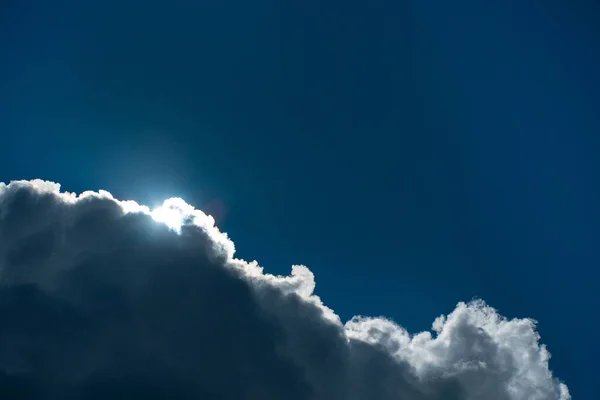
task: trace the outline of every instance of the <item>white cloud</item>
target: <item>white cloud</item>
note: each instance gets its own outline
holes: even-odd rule
[[[385,318],[356,317],[344,324],[314,293],[315,277],[306,266],[293,266],[291,276],[266,275],[257,263],[234,259],[234,243],[214,226],[214,219],[179,199],[169,199],[155,211],[131,201],[117,201],[109,192],[60,193],[60,185],[38,180],[0,184],[0,391],[2,397],[38,397],[50,393],[55,397],[129,397],[133,395],[167,397],[198,397],[210,399],[403,399],[570,400],[567,387],[554,378],[548,367],[549,353],[540,343],[533,319],[506,319],[482,301],[458,304],[455,310],[434,320],[432,331],[413,334]]]

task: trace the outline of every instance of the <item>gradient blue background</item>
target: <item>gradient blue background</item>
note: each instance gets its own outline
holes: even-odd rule
[[[593,1],[390,1],[138,1],[61,1],[3,0],[0,6],[0,181],[38,177],[60,182],[67,191],[105,188],[117,196],[157,206],[165,197],[180,196],[215,215],[219,226],[234,238],[240,258],[257,259],[271,273],[288,273],[291,263],[307,264],[316,274],[318,294],[345,319],[357,314],[390,316],[413,332],[429,328],[435,316],[451,311],[457,302],[479,296],[508,316],[539,319],[539,331],[553,355],[551,367],[568,385],[576,399],[592,398],[600,392],[597,376],[600,291],[600,112],[600,15]]]

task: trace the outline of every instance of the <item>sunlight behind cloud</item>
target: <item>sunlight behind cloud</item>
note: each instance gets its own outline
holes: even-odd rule
[[[187,219],[192,215],[194,210],[192,206],[188,205],[183,199],[175,197],[165,200],[161,206],[151,211],[150,214],[155,221],[163,223],[169,227],[169,228],[179,232]]]

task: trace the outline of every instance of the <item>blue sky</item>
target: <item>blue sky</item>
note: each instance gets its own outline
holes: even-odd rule
[[[594,374],[598,352],[589,334],[598,330],[600,205],[600,100],[598,10],[591,1],[511,1],[501,2],[375,1],[229,2],[180,1],[171,3],[127,1],[77,2],[7,1],[0,12],[0,133],[4,147],[0,162],[0,180],[40,178],[61,182],[65,190],[106,189],[118,196],[154,206],[175,195],[215,215],[218,226],[234,239],[239,257],[258,260],[269,272],[288,273],[291,264],[307,264],[315,274],[319,296],[345,320],[356,314],[387,315],[412,331],[426,330],[437,315],[450,312],[457,302],[480,297],[509,317],[531,317],[539,321],[539,333],[553,355],[551,367],[577,398],[589,398],[600,390]]]

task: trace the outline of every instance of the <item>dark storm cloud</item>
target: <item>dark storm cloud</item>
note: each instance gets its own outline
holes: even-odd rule
[[[315,278],[308,268],[294,265],[290,277],[266,275],[258,264],[235,259],[233,243],[215,227],[212,218],[175,198],[154,212],[133,202],[120,202],[106,192],[75,194],[60,193],[58,184],[40,181],[0,184],[0,397],[5,398],[149,398],[370,400],[415,399],[507,399],[570,399],[567,388],[553,377],[548,368],[549,353],[539,344],[534,321],[527,319],[506,320],[482,302],[460,303],[451,314],[435,319],[432,332],[409,335],[404,329],[387,319],[356,317],[345,324],[313,294]]]

